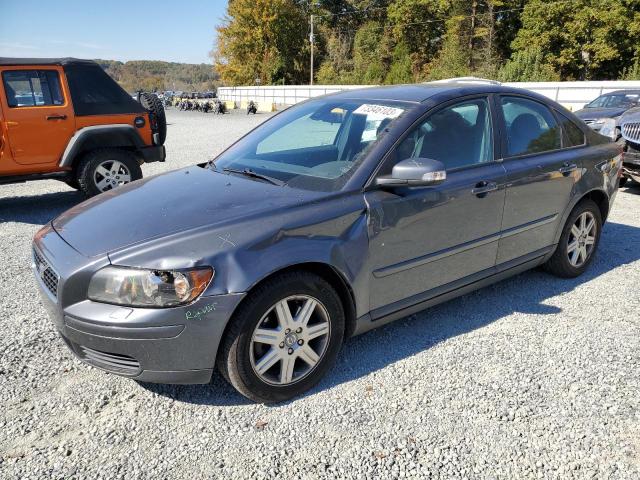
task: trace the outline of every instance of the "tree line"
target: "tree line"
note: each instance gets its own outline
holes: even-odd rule
[[[310,17],[314,15],[314,81],[324,84],[384,84],[407,83],[463,76],[477,76],[508,81],[596,80],[640,79],[640,0],[229,0],[226,17],[217,29],[217,40],[212,53],[215,67],[225,85],[270,84],[303,84],[309,82],[311,48],[310,35]]]
[[[111,60],[96,60],[108,74],[118,82],[126,91],[133,92],[140,90],[147,91],[162,91],[171,90],[194,91],[206,91],[215,90],[219,77],[209,64],[191,64],[157,61],[133,61],[123,62]]]

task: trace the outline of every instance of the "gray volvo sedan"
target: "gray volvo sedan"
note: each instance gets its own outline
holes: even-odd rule
[[[539,265],[561,277],[577,277],[589,267],[617,190],[621,169],[621,148],[589,128],[563,107],[534,93],[498,85],[451,82],[353,90],[311,100],[285,110],[250,132],[211,162],[155,176],[97,196],[65,212],[37,233],[33,247],[34,268],[44,303],[64,341],[81,360],[104,370],[145,382],[208,383],[216,367],[240,393],[258,402],[283,401],[308,390],[331,368],[345,339]],[[130,222],[122,222],[121,211],[127,211]]]

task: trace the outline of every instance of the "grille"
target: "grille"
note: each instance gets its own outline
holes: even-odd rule
[[[80,345],[74,345],[76,352],[81,359],[90,364],[103,369],[116,373],[127,375],[135,375],[139,373],[140,369],[140,365],[138,361],[130,356],[119,354],[104,352],[96,350]]]
[[[52,295],[57,298],[58,290],[59,277],[55,271],[50,266],[43,256],[34,248],[33,253],[35,266],[37,275]]]
[[[636,143],[640,143],[640,123],[626,123],[622,125],[622,134],[625,139]]]

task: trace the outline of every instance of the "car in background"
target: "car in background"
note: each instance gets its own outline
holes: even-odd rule
[[[141,165],[146,162],[165,161],[166,122],[162,105],[156,97],[148,94],[136,95],[137,101],[120,87],[96,62],[68,58],[56,59],[0,58],[0,184],[20,183],[31,180],[56,179],[91,196],[142,178]]]
[[[619,127],[616,133],[619,137],[618,141],[621,145],[623,149],[623,176],[620,181],[622,187],[628,180],[633,180],[637,183],[640,183],[640,106],[629,110],[622,115],[619,120]]]
[[[147,382],[209,383],[215,367],[241,394],[259,402],[284,401],[313,387],[333,364],[344,339],[540,265],[557,276],[573,278],[584,273],[595,256],[602,228],[617,192],[621,163],[620,147],[590,129],[561,105],[527,90],[489,84],[438,83],[350,90],[302,102],[270,118],[210,162],[141,180],[78,205],[44,227],[34,238],[34,269],[44,304],[67,345],[81,360],[106,371]]]
[[[632,90],[619,90],[604,94],[600,96],[579,110],[573,113],[582,120],[595,131],[600,131],[605,124],[607,119],[616,119],[629,109],[640,106],[640,90],[636,89]]]

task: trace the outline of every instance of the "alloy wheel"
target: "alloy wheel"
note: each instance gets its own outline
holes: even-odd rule
[[[331,328],[329,315],[324,305],[317,299],[307,295],[297,295],[282,299],[272,306],[262,317],[253,332],[250,345],[250,360],[254,373],[264,382],[273,385],[288,385],[298,382],[311,373],[322,359],[327,349]]]
[[[567,246],[567,253],[570,264],[574,267],[578,268],[585,264],[594,251],[597,232],[597,224],[594,216],[590,211],[585,211],[577,218],[570,231]]]
[[[117,187],[131,182],[131,173],[125,164],[117,160],[106,160],[98,165],[94,173],[94,181],[97,188],[102,192],[110,190]]]

